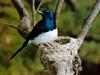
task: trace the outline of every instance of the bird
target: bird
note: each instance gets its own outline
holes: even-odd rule
[[[33,28],[31,32],[29,34],[20,48],[11,56],[10,60],[14,58],[21,50],[29,44],[37,45],[51,42],[57,39],[58,35],[58,32],[56,24],[56,16],[55,18],[56,15],[53,11],[49,10],[45,10],[41,11],[38,11],[38,13],[40,13],[42,17],[42,19],[38,22],[37,23]]]

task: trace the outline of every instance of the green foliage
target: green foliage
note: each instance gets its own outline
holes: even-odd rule
[[[43,66],[41,65],[37,55],[36,56],[36,51],[37,51],[35,47],[31,46],[31,45],[26,48],[13,59],[14,60],[8,61],[8,60],[13,53],[21,46],[24,40],[18,33],[16,30],[11,28],[4,24],[10,24],[17,27],[17,24],[18,26],[20,20],[19,17],[18,13],[14,7],[10,0],[0,0],[0,4],[1,5],[2,3],[6,5],[4,6],[0,6],[0,71],[0,75],[41,75],[48,74],[47,72],[43,72]],[[68,5],[67,6],[65,2],[64,5],[62,9],[62,11],[59,17],[59,26],[58,24],[59,31],[59,35],[68,36],[70,36],[77,37],[77,36],[80,32],[85,18],[87,17],[91,10],[96,0],[86,0],[88,1],[80,0],[73,0],[77,10],[76,12],[71,11]],[[86,39],[83,44],[80,50],[80,54],[83,59],[89,61],[87,62],[91,62],[100,63],[100,46],[99,48],[100,42],[100,14],[99,14],[93,24],[88,34],[87,35]],[[42,5],[41,9],[46,9],[47,7],[53,10],[54,11],[56,3],[57,0],[52,2],[48,0]],[[30,5],[28,5],[25,1],[24,3],[29,11],[30,12],[31,10]],[[37,20],[40,19],[40,14],[38,17],[37,15]]]
[[[94,41],[89,42],[85,41],[81,49],[80,50],[80,54],[83,58],[89,62],[91,62],[91,61],[95,63],[100,63],[100,50],[99,52],[100,43],[98,43]]]

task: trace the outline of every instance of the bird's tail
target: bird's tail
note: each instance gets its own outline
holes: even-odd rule
[[[14,58],[17,54],[18,53],[28,44],[28,43],[27,39],[23,44],[21,48],[16,51],[11,57],[10,60]]]

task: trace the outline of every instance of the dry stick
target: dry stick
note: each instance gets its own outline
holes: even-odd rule
[[[84,24],[84,26],[80,34],[77,39],[79,40],[80,44],[81,45],[86,35],[89,30],[89,29],[91,26],[96,17],[100,10],[100,0],[97,0],[95,5],[93,9],[86,20]]]
[[[31,26],[35,26],[36,22],[36,17],[35,19],[36,16],[35,15],[41,6],[43,4],[44,0],[42,0],[36,10],[35,9],[35,0],[32,0],[32,23],[33,25]]]
[[[36,21],[35,17],[37,17],[35,15],[41,6],[43,4],[44,0],[42,0],[36,10],[35,9],[35,0],[32,0],[32,21],[33,19],[32,23],[34,27],[36,23]]]
[[[31,30],[32,29],[31,24],[31,20],[29,15],[21,0],[12,0],[12,2],[16,8],[20,16],[20,22],[18,26],[18,31],[23,38],[26,38],[28,34]]]
[[[44,2],[46,0],[42,0],[36,10],[36,13],[38,11],[41,6]]]
[[[32,0],[32,23],[34,27],[36,22],[35,15],[35,0]]]
[[[16,8],[20,16],[21,19],[23,16],[29,16],[29,14],[28,13],[21,0],[12,0],[12,2]]]
[[[5,25],[12,28],[17,30],[18,28],[10,24],[5,23],[4,25]]]
[[[62,8],[64,0],[58,0],[55,11],[56,15],[56,23],[58,26],[58,18]]]

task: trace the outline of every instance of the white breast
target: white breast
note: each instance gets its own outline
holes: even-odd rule
[[[37,45],[43,43],[47,43],[53,41],[57,39],[58,33],[57,29],[54,29],[54,30],[43,33],[39,35],[35,38],[34,39],[29,41],[28,43],[30,44],[31,43],[35,45]]]

